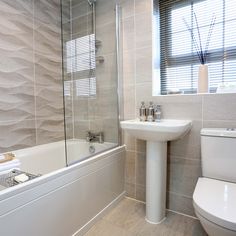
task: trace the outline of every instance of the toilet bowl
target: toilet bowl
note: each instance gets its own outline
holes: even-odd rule
[[[202,171],[203,177],[199,178],[194,191],[193,198],[193,204],[195,212],[208,236],[236,236],[236,130],[232,129],[209,129],[201,129],[201,149]]]
[[[236,236],[236,184],[228,182],[206,178],[199,178],[193,195],[193,204],[195,212],[201,223],[203,227],[209,236]]]

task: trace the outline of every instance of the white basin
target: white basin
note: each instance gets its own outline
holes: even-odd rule
[[[137,120],[132,120],[122,121],[121,124],[121,128],[126,130],[129,134],[134,136],[138,139],[154,141],[168,141],[175,140],[179,138],[187,133],[191,127],[191,121],[187,120],[161,120],[161,122],[142,122],[136,119]]]
[[[167,141],[175,140],[182,137],[190,130],[192,122],[189,120],[161,120],[161,122],[142,122],[138,120],[130,120],[126,121],[121,121],[121,128],[127,131],[131,135],[132,135],[138,139],[142,139],[147,141],[146,170],[146,219],[149,223],[158,224],[162,222],[165,218],[166,206],[166,183],[167,161]]]

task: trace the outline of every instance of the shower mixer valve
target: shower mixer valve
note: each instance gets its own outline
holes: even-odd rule
[[[94,142],[103,143],[104,141],[104,136],[103,132],[99,132],[95,133],[90,131],[87,132],[86,140],[89,142]]]

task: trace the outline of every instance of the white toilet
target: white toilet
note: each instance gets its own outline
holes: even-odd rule
[[[236,130],[220,129],[201,129],[201,147],[202,169],[202,173],[203,177],[199,178],[193,194],[193,203],[196,215],[197,215],[202,225],[209,236],[236,236]]]

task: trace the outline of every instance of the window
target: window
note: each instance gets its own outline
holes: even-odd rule
[[[92,35],[87,35],[83,37],[77,38],[66,42],[66,51],[67,73],[80,72],[82,71],[95,69],[96,64],[95,57],[95,39],[94,34],[90,34]]]
[[[80,79],[76,80],[76,95],[80,97],[92,97],[96,96],[96,78],[92,77],[94,78],[90,78]]]
[[[75,95],[79,97],[90,97],[94,98],[96,95],[96,82],[95,71],[96,67],[95,46],[95,35],[91,34],[71,40],[66,43],[66,74],[72,74],[73,82],[69,81],[65,81],[64,86],[64,92],[65,96],[71,96],[73,88],[75,89]]]
[[[216,16],[216,19],[209,46],[207,63],[209,68],[209,81],[210,92],[215,92],[217,88],[218,84],[228,82],[236,82],[236,13],[235,15],[236,4],[236,0],[159,0],[160,20],[160,58],[161,94],[166,94],[172,90],[180,90],[184,93],[195,93],[197,89],[198,68],[200,64],[191,36],[184,22],[184,18],[195,34],[198,32],[194,18],[194,13],[196,14],[199,26],[203,48],[207,40],[209,28],[213,14]]]

